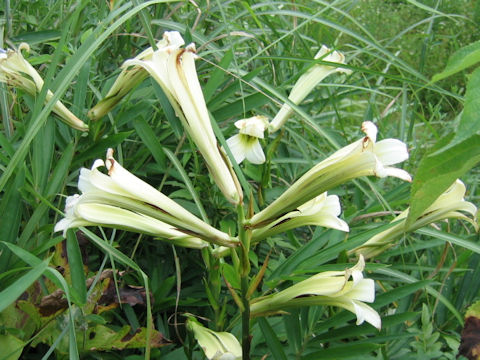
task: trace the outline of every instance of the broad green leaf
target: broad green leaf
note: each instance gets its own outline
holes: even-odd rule
[[[8,333],[0,334],[0,348],[2,352],[2,360],[16,360],[20,358],[23,349],[26,344],[21,340],[7,332]]]
[[[479,62],[480,62],[480,41],[477,41],[460,49],[455,52],[449,59],[446,68],[440,73],[433,76],[432,81],[435,82],[445,78],[465,69]]]
[[[475,134],[480,134],[480,68],[477,68],[472,74],[467,84],[464,108],[455,136],[449,146],[454,145],[466,139]]]
[[[413,181],[412,188],[409,214],[406,223],[406,227],[410,226],[452,183],[476,165],[480,160],[480,135],[474,135],[462,142],[441,152],[437,152],[431,155],[426,155],[421,161],[418,169]]]
[[[25,291],[45,272],[51,259],[46,259],[34,267],[29,271],[5,289],[0,292],[0,313],[8,306],[12,303]]]
[[[67,250],[68,262],[70,267],[70,271],[72,290],[72,296],[75,301],[77,305],[82,306],[86,304],[87,298],[86,282],[82,256],[76,235],[75,234],[75,230],[69,229],[67,232],[66,246]]]
[[[85,346],[86,350],[91,351],[95,348],[95,351],[106,351],[116,349],[139,348],[146,346],[147,334],[147,329],[143,327],[133,331],[131,327],[127,325],[119,329],[114,330],[102,325],[96,325],[87,329]],[[162,334],[155,330],[154,329],[151,344],[151,348],[157,348],[163,346],[168,345],[170,342],[164,338]]]

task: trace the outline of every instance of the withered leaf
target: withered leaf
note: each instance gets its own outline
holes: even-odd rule
[[[470,360],[480,360],[480,301],[470,306],[466,314],[465,320],[464,327],[461,334],[461,342],[459,348],[459,353],[457,357],[461,355],[465,357]]]

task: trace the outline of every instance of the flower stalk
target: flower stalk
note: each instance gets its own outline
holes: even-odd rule
[[[240,257],[240,265],[241,299],[243,306],[243,310],[241,314],[242,324],[242,360],[250,360],[250,347],[251,343],[250,332],[250,301],[248,293],[249,291],[249,284],[250,262],[249,255],[251,231],[245,229],[245,214],[243,204],[239,204],[237,207],[238,227],[239,232],[238,237],[241,244],[239,251],[241,252]]]

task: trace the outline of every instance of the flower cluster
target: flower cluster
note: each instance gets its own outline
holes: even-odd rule
[[[217,141],[195,67],[196,52],[194,44],[186,45],[178,32],[172,31],[164,34],[156,49],[148,48],[137,56],[124,62],[121,72],[105,98],[88,112],[91,119],[99,119],[112,109],[123,97],[149,75],[159,84],[179,118],[186,132],[198,148],[214,181],[229,202],[237,207],[239,228],[237,237],[219,230],[198,218],[164,194],[126,170],[115,160],[111,149],[107,150],[106,160],[96,159],[91,169],[81,169],[78,186],[81,193],[67,198],[64,218],[56,224],[55,231],[64,231],[81,226],[105,226],[143,233],[173,244],[196,249],[208,248],[201,254],[222,256],[226,248],[231,254],[236,269],[242,269],[242,294],[244,302],[237,302],[235,288],[230,291],[243,313],[242,320],[248,325],[249,317],[266,316],[280,313],[290,308],[317,305],[341,307],[355,314],[359,325],[365,321],[377,328],[381,327],[380,315],[367,304],[375,300],[375,281],[363,277],[364,258],[376,255],[393,244],[393,240],[405,231],[412,231],[432,222],[452,217],[469,221],[478,229],[477,223],[464,213],[475,216],[475,205],[464,201],[465,187],[459,180],[444,194],[408,229],[404,228],[408,210],[395,219],[396,224],[351,252],[359,255],[358,263],[349,269],[319,273],[273,294],[250,300],[261,278],[263,273],[248,284],[250,246],[270,237],[301,226],[319,226],[349,232],[349,225],[340,218],[341,210],[339,196],[326,194],[332,189],[348,181],[363,176],[394,177],[411,182],[409,172],[392,166],[408,159],[407,145],[396,139],[377,140],[377,128],[373,122],[367,121],[362,124],[363,137],[337,151],[311,168],[274,201],[249,219],[244,218],[243,193],[229,159]],[[260,142],[267,128],[271,133],[281,128],[292,112],[290,105],[284,104],[271,123],[263,116],[254,116],[234,122],[239,132],[225,142],[238,165],[246,159],[252,164],[261,164],[267,161]],[[242,349],[237,339],[230,333],[213,331],[201,325],[193,318],[188,318],[186,326],[192,333],[208,359],[242,359]],[[299,104],[317,84],[330,74],[337,72],[349,72],[341,66],[346,63],[344,56],[323,46],[315,57],[338,65],[315,64],[300,77],[289,95],[289,104]],[[20,52],[1,52],[0,57],[0,79],[36,94],[44,83],[33,68],[24,60]],[[55,112],[62,114],[62,109],[59,104]],[[107,173],[100,171],[105,166]]]
[[[379,177],[393,176],[406,181],[411,181],[411,177],[406,171],[390,166],[401,162],[409,158],[406,144],[396,139],[387,139],[376,142],[377,128],[372,122],[367,121],[362,124],[362,130],[367,136],[339,150],[313,167],[291,186],[278,198],[271,204],[251,218],[249,225],[253,227],[261,226],[299,207],[318,195],[347,181],[358,177],[372,175]]]
[[[112,87],[105,100],[90,110],[91,116],[97,118],[108,112],[123,96],[148,74],[160,85],[187,132],[199,149],[214,180],[226,198],[233,204],[239,204],[242,200],[242,192],[228,159],[218,144],[211,124],[209,114],[198,78],[194,62],[196,58],[195,45],[191,43],[183,49],[184,41],[179,32],[173,31],[164,33],[163,38],[157,45],[158,50],[147,49],[135,58],[127,60],[123,65],[124,69]]]
[[[237,244],[236,240],[199,219],[174,201],[125,169],[113,158],[113,151],[109,148],[105,162],[98,158],[90,169],[81,169],[78,187],[82,194],[67,198],[66,209],[66,217],[56,224],[55,231],[65,231],[69,228],[74,228],[79,226],[98,225],[123,228],[149,234],[170,242],[183,246],[198,248],[206,246],[205,241],[231,247]],[[108,169],[108,175],[101,173],[99,168],[104,166]]]

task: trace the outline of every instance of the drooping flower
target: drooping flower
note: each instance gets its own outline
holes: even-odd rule
[[[410,175],[404,170],[389,166],[408,159],[407,147],[404,143],[396,139],[387,139],[376,142],[377,128],[372,122],[368,121],[362,124],[362,130],[367,136],[339,150],[326,159],[317,164],[292,185],[271,204],[251,218],[249,225],[255,227],[271,222],[302,205],[320,194],[349,180],[359,177],[373,175],[380,177],[392,176],[407,181],[411,181]]]
[[[195,216],[171,199],[125,169],[113,158],[113,150],[109,148],[105,164],[102,159],[97,159],[94,163],[91,170],[87,169],[81,169],[78,187],[82,194],[75,202],[75,210],[69,218],[68,210],[66,220],[57,224],[57,230],[65,230],[69,228],[79,226],[76,221],[86,221],[107,224],[103,216],[101,221],[94,221],[93,210],[98,214],[99,209],[111,211],[111,206],[149,217],[170,225],[172,229],[194,237],[202,239],[208,242],[232,247],[237,245],[236,239],[231,237],[227,234],[218,230]],[[101,173],[99,168],[105,166],[108,170],[108,175]],[[96,207],[85,207],[87,203],[97,205]],[[118,215],[126,216],[126,213],[118,211]],[[80,204],[85,211],[78,210]],[[110,207],[99,207],[98,205],[105,205]],[[92,210],[88,216],[86,210]],[[109,224],[117,227],[121,227],[116,224]],[[162,226],[156,223],[152,226]]]
[[[288,98],[291,102],[297,105],[313,90],[318,83],[331,74],[337,72],[350,73],[350,70],[341,67],[335,67],[330,65],[316,64],[306,71],[297,81],[292,89]],[[272,132],[279,130],[292,114],[293,110],[288,104],[284,104],[280,110],[269,125],[269,131]],[[340,64],[345,64],[345,56],[341,53],[336,51],[332,51],[323,45],[314,58],[315,60],[320,59],[324,61],[337,63]]]
[[[193,332],[195,338],[209,360],[242,360],[242,348],[235,336],[227,332],[217,332],[209,329],[201,325],[194,318],[189,318],[186,323],[186,326],[189,331]]]
[[[185,42],[178,31],[164,32],[163,39],[157,44],[158,49],[154,51],[148,49],[135,58],[125,61],[122,66],[124,70],[113,87],[115,89],[105,101],[104,106],[100,104],[89,112],[96,117],[107,111],[133,87],[128,70],[137,82],[143,78],[145,70],[159,84],[181,121],[185,129],[200,151],[214,180],[227,199],[234,204],[241,203],[243,195],[230,163],[223,151],[218,145],[212,126],[201,87],[198,78],[194,62],[197,57],[194,43],[182,48]]]
[[[429,224],[451,218],[462,219],[472,224],[477,232],[479,229],[476,219],[477,209],[475,205],[464,200],[466,188],[462,181],[457,179],[446,191],[437,198],[430,207],[426,209],[412,225],[405,229],[405,223],[410,209],[406,209],[390,223],[397,223],[386,230],[375,235],[365,243],[349,252],[351,254],[361,254],[366,258],[370,258],[378,255],[396,244],[397,239],[407,232],[412,232]],[[468,213],[471,217],[467,216]]]
[[[259,140],[264,138],[264,132],[268,123],[265,116],[254,116],[253,117],[236,121],[235,126],[239,129],[239,133],[227,139],[227,143],[237,163],[240,164],[245,158],[253,164],[261,164],[265,162],[265,156],[260,143]]]
[[[376,311],[364,302],[370,303],[374,302],[375,296],[375,288],[373,279],[364,279],[362,273],[365,264],[362,256],[360,256],[358,263],[353,267],[344,271],[334,271],[322,272],[291,286],[284,290],[274,294],[262,298],[254,299],[250,307],[251,316],[266,316],[275,314],[292,308],[317,305],[342,307],[356,314],[357,318],[357,324],[359,325],[366,321],[380,330],[381,325],[381,321],[380,317]]]
[[[341,208],[338,196],[334,195],[329,195],[325,192],[304,204],[299,206],[297,210],[288,213],[269,224],[252,231],[252,242],[258,242],[268,237],[302,226],[310,225],[327,227],[347,232],[349,231],[349,227],[347,223],[338,217],[341,212]]]
[[[54,231],[63,231],[65,235],[67,229],[83,226],[99,226],[110,227],[147,234],[179,246],[200,249],[209,245],[208,243],[198,238],[177,230],[175,227],[152,217],[116,206],[109,205],[101,202],[92,202],[92,197],[83,197],[78,195],[67,197],[65,210],[66,216],[56,224]]]
[[[17,51],[9,49],[7,50],[0,49],[0,81],[14,87],[20,88],[33,96],[37,95],[43,89],[44,81],[35,69],[23,56],[21,50],[29,51],[29,45],[26,43],[21,43]],[[52,111],[63,121],[68,125],[76,129],[83,131],[88,131],[88,126],[67,109],[59,100],[54,105]],[[47,90],[45,101],[46,103],[55,95],[49,90]]]

